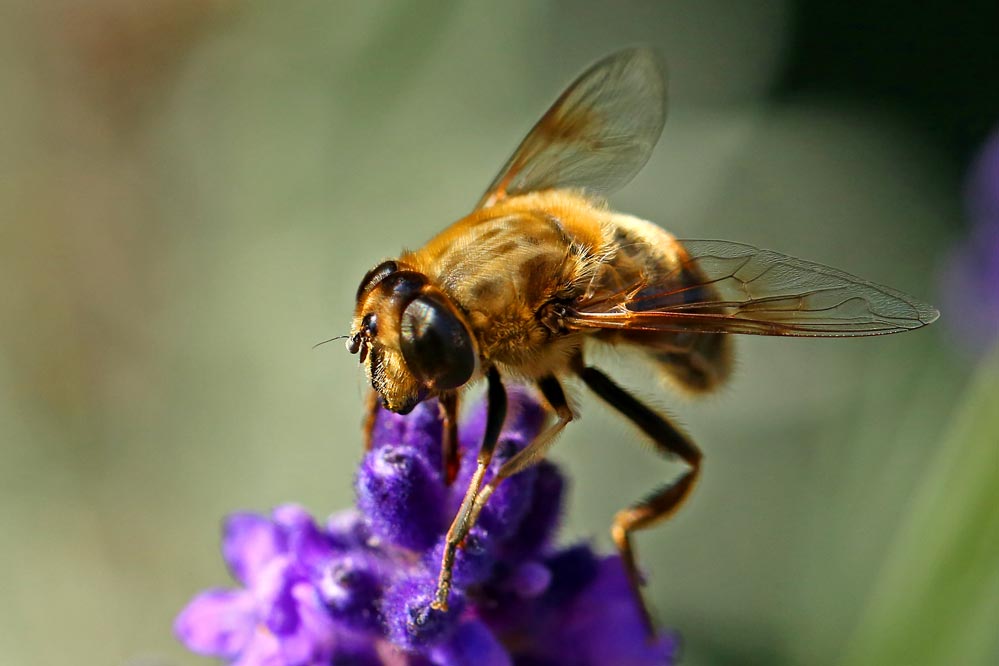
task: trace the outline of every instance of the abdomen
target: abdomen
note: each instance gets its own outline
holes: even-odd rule
[[[613,213],[608,215],[603,227],[616,251],[609,259],[601,277],[602,287],[616,290],[643,283],[648,285],[649,293],[664,293],[663,299],[648,298],[634,301],[628,308],[637,311],[657,309],[678,301],[687,302],[712,297],[706,286],[695,289],[681,289],[693,283],[702,281],[703,277],[682,266],[681,258],[685,256],[682,247],[671,234],[654,224],[631,216]],[[662,333],[643,331],[613,331],[599,336],[607,341],[638,346],[654,360],[665,375],[686,390],[697,393],[712,391],[727,379],[731,371],[732,342],[730,336],[723,334],[689,333]]]

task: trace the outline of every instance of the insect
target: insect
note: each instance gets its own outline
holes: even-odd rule
[[[615,516],[611,533],[650,632],[655,630],[642,595],[631,535],[672,515],[688,497],[701,473],[701,452],[684,432],[584,360],[590,344],[632,346],[645,353],[650,364],[693,394],[710,392],[725,381],[731,369],[732,334],[833,337],[882,335],[915,329],[935,321],[939,312],[905,294],[822,265],[733,242],[679,240],[650,222],[610,210],[602,198],[625,184],[646,164],[665,122],[665,78],[655,55],[645,48],[619,51],[593,65],[568,87],[523,140],[468,216],[452,224],[421,248],[374,266],[360,282],[347,348],[359,356],[375,392],[387,409],[405,414],[426,398],[438,397],[446,419],[444,476],[452,482],[457,469],[456,418],[460,392],[483,376],[487,383],[487,424],[474,475],[447,535],[433,607],[447,609],[455,553],[498,484],[540,460],[574,416],[561,384],[573,376],[640,429],[662,455],[683,460],[687,469],[678,478]],[[483,481],[507,411],[504,377],[535,384],[557,418],[537,439],[500,467],[487,484]]]

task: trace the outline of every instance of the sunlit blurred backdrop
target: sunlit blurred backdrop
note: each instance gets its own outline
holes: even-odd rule
[[[996,320],[967,314],[984,303],[955,295],[947,266],[970,266],[960,251],[976,225],[965,192],[978,155],[999,123],[999,6],[994,3],[831,3],[807,0],[635,2],[253,2],[237,0],[63,0],[4,5],[0,23],[0,453],[0,662],[11,664],[199,664],[171,636],[172,617],[198,589],[228,583],[218,552],[218,522],[228,511],[298,501],[320,515],[352,503],[352,470],[359,458],[364,379],[340,343],[312,350],[312,344],[347,331],[357,281],[367,268],[465,214],[518,141],[565,84],[592,61],[622,46],[645,42],[661,51],[670,69],[670,119],[652,162],[612,203],[687,237],[738,240],[837,266],[941,305],[942,322],[916,333],[865,340],[739,340],[735,381],[717,396],[693,403],[662,389],[636,359],[606,354],[598,359],[612,374],[684,423],[706,452],[705,478],[676,520],[637,539],[660,619],[684,635],[686,664],[993,664],[999,662],[999,365],[987,355]],[[627,425],[577,390],[584,426],[572,425],[553,454],[574,480],[563,540],[592,539],[607,551],[612,513],[680,469],[654,460]],[[995,296],[998,257],[976,287]]]

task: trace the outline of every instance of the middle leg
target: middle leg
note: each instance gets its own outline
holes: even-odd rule
[[[493,493],[502,481],[539,462],[555,442],[557,437],[573,418],[573,414],[561,385],[555,376],[548,376],[538,381],[538,386],[546,400],[556,413],[559,420],[541,433],[523,449],[502,465],[491,480],[482,488],[475,499],[470,520],[474,524],[483,508]]]

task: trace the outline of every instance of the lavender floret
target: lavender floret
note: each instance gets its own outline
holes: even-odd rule
[[[431,607],[437,578],[430,576],[425,570],[416,574],[400,578],[387,592],[383,608],[386,619],[386,630],[392,643],[410,651],[417,651],[440,644],[453,633],[459,623],[464,606],[464,600],[461,593],[451,595],[448,611],[437,610]]]
[[[355,483],[358,507],[365,515],[374,535],[400,548],[421,551],[433,546],[446,521],[443,511],[444,506],[445,486],[440,474],[415,447],[398,444],[378,446],[370,451],[363,461]]]
[[[357,471],[357,509],[334,514],[321,525],[296,504],[277,507],[269,516],[243,512],[232,514],[223,524],[222,553],[239,588],[207,590],[196,596],[176,619],[174,632],[190,650],[242,666],[455,666],[592,665],[657,666],[676,663],[677,640],[669,634],[650,641],[618,557],[599,557],[585,544],[559,550],[552,545],[562,507],[566,481],[556,466],[546,461],[505,481],[493,496],[457,556],[448,611],[431,609],[445,533],[467,487],[484,428],[484,408],[475,409],[458,429],[462,462],[457,479],[450,487],[443,482],[440,409],[435,401],[426,401],[406,417],[382,411],[376,416],[371,447]],[[528,392],[510,391],[508,417],[486,480],[536,436],[546,424],[545,412]]]

